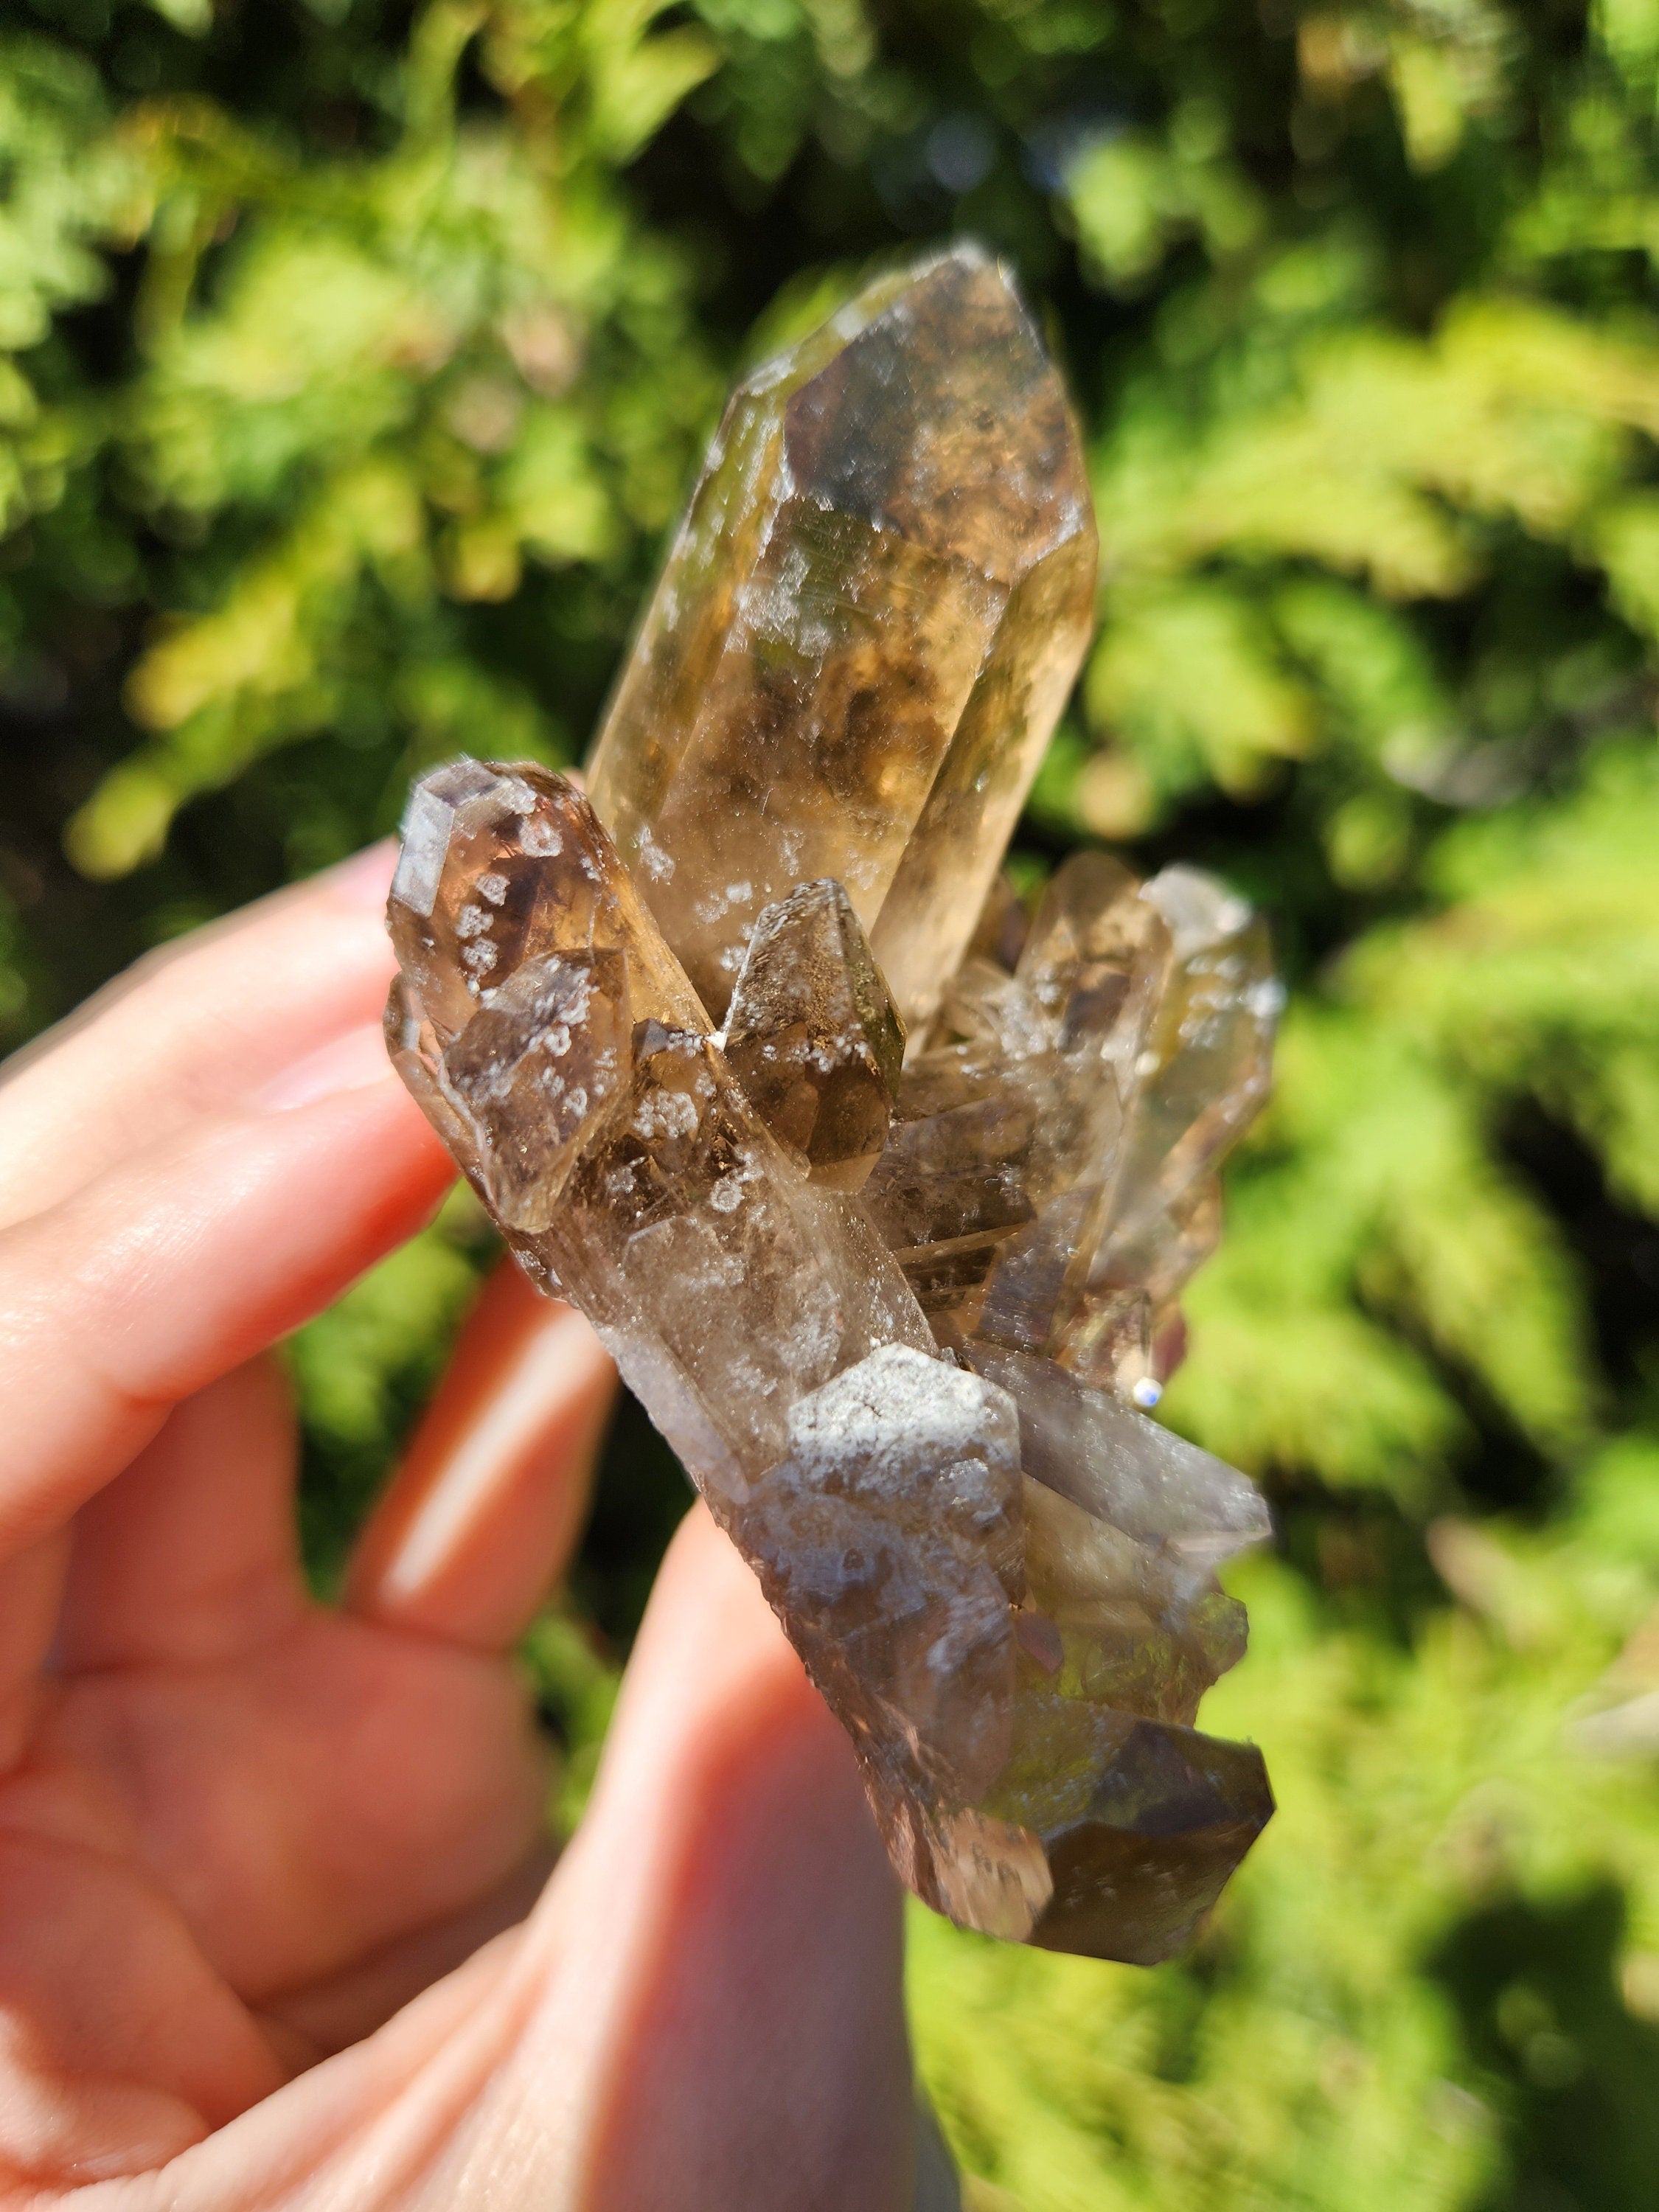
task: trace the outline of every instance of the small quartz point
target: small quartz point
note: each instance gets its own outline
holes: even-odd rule
[[[727,1013],[724,1035],[725,1057],[751,1103],[775,1135],[805,1158],[813,1182],[843,1191],[859,1188],[885,1146],[904,1048],[904,1030],[844,888],[831,879],[805,884],[759,915]]]
[[[1223,1222],[1220,1182],[1213,1172],[1200,1176],[1165,1207],[1147,1216],[1139,1231],[1109,1231],[1097,1249],[1082,1294],[1063,1325],[1054,1357],[1084,1380],[1117,1389],[1139,1404],[1155,1403],[1168,1371],[1164,1347],[1181,1333],[1178,1292],[1220,1243]]]
[[[1261,1107],[1270,1085],[1273,1036],[1285,995],[1273,974],[1266,926],[1243,900],[1196,869],[1172,866],[1146,884],[1144,899],[1164,916],[1172,935],[1172,971],[1146,1047],[1150,1065],[1141,1081],[1111,1232],[1117,1240],[1145,1235],[1157,1215],[1181,1200],[1198,1178],[1217,1164]]]
[[[1125,1126],[1148,1032],[1174,957],[1169,927],[1127,870],[1102,854],[1078,854],[1054,878],[1012,975],[982,956],[969,956],[944,1000],[943,1023],[958,1036],[915,1058],[900,1082],[896,1133],[866,1193],[872,1211],[929,1311],[951,1313],[955,1328],[1026,1351],[1056,1351],[1082,1297],[1115,1198]]]
[[[843,884],[912,1032],[926,1025],[971,935],[1025,794],[1074,678],[1092,625],[1097,541],[1081,446],[1060,381],[1008,273],[978,247],[967,244],[868,286],[819,330],[735,391],[591,760],[592,799],[705,1005],[723,1018],[757,917],[805,881],[829,877]]]

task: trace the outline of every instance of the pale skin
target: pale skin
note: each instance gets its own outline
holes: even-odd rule
[[[153,958],[0,1080],[0,2212],[905,2212],[915,2158],[900,1978],[901,1905],[848,1751],[741,1564],[699,1508],[687,1517],[658,1578],[585,1823],[554,1869],[544,1838],[545,1758],[510,1653],[574,1545],[614,1378],[585,1322],[501,1276],[466,1329],[432,1412],[363,1535],[341,1607],[319,1607],[303,1589],[295,1537],[295,1420],[273,1344],[430,1217],[453,1170],[385,1060],[378,1018],[392,964],[380,917],[392,860],[380,849]]]

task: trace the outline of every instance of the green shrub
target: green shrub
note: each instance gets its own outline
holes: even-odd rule
[[[1659,1793],[1639,1716],[1594,1723],[1651,1686],[1638,1649],[1606,1673],[1659,1593],[1659,467],[1658,0],[19,0],[0,43],[0,1035],[21,1042],[139,949],[389,828],[411,771],[453,749],[577,757],[732,369],[817,313],[869,258],[966,228],[1018,263],[1072,375],[1091,450],[1104,552],[1100,637],[1020,836],[1025,883],[1079,839],[1218,866],[1271,913],[1291,990],[1276,1101],[1231,1174],[1230,1238],[1191,1294],[1192,1351],[1168,1416],[1264,1479],[1279,1512],[1277,1554],[1242,1567],[1256,1644],[1208,1715],[1267,1747],[1282,1808],[1193,1958],[1151,1975],[992,1947],[918,1918],[912,1976],[921,2058],[965,2162],[1035,2212],[1130,2206],[1639,2208],[1652,2203],[1659,1981]],[[296,1345],[310,1435],[307,1534],[324,1581],[437,1357],[485,1248],[455,1211]],[[674,1481],[628,1423],[574,1589],[605,1647],[566,1608],[532,1643],[548,1705],[574,1747],[565,1811],[576,1808]]]

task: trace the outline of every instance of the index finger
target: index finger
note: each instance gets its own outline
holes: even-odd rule
[[[0,1235],[0,1395],[9,1409],[0,1449],[0,1560],[51,1530],[133,1455],[176,1404],[315,1312],[426,1218],[454,1170],[391,1069],[379,1039],[378,1003],[390,957],[367,915],[348,957],[333,962],[329,948],[353,939],[338,902],[326,892],[301,908],[280,905],[220,939],[209,959],[180,957],[159,987],[139,986],[24,1072],[0,1141],[21,1133],[37,1188],[53,1194]],[[237,1011],[243,1002],[263,1012],[252,1023]]]
[[[134,1152],[210,1113],[238,1110],[287,1078],[290,1092],[312,1056],[368,1040],[379,1060],[378,1022],[395,965],[383,917],[396,852],[390,840],[148,955],[0,1067],[0,1224],[45,1211]],[[379,1073],[362,1053],[362,1076]]]

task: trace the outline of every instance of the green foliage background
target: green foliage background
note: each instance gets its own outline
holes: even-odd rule
[[[1216,866],[1271,912],[1291,991],[1275,1103],[1231,1176],[1230,1240],[1191,1294],[1192,1350],[1167,1416],[1267,1483],[1282,1540],[1239,1571],[1255,1644],[1206,1717],[1265,1745],[1282,1808],[1192,1959],[1152,1974],[1006,1949],[916,1917],[912,1982],[920,2058],[965,2165],[1029,2212],[1305,2206],[1324,2212],[1609,2212],[1659,2203],[1659,1639],[1638,1633],[1659,1594],[1659,0],[11,0],[0,20],[0,1023],[21,1042],[141,949],[392,826],[410,773],[453,749],[577,757],[733,368],[817,313],[873,254],[971,228],[1017,262],[1066,363],[1088,429],[1104,546],[1100,638],[1020,837],[1028,881],[1079,840]],[[295,1346],[310,1436],[307,1531],[325,1580],[464,1304],[485,1247],[459,1206]],[[528,1654],[571,1752],[562,1809],[577,1808],[655,1554],[684,1498],[635,1413],[620,1425],[574,1589]]]

